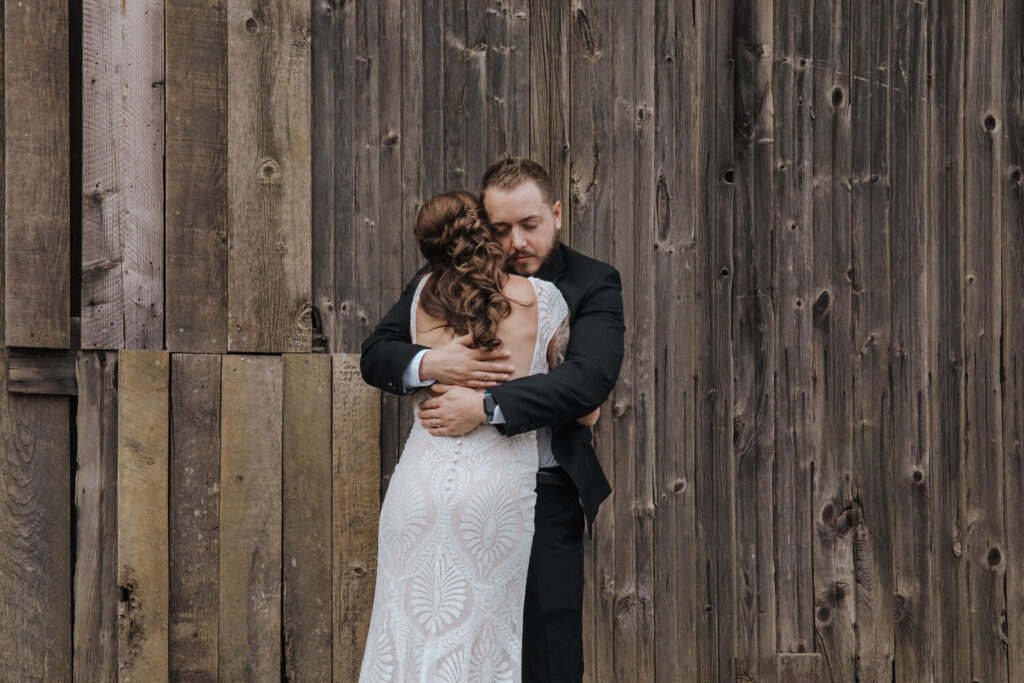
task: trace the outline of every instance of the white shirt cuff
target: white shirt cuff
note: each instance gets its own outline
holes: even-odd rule
[[[421,349],[413,358],[407,366],[403,373],[402,377],[406,392],[414,388],[420,388],[433,384],[436,380],[430,379],[423,381],[420,380],[420,367],[422,359],[429,349]]]
[[[501,410],[500,405],[496,405],[493,417],[490,421],[491,424],[504,424],[505,420],[502,414]]]

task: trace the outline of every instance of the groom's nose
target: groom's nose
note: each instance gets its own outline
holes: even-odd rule
[[[517,251],[525,249],[527,246],[527,242],[525,238],[525,233],[520,229],[516,227],[512,227],[512,245]]]

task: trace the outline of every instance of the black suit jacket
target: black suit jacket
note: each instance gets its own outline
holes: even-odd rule
[[[551,281],[559,288],[570,309],[571,334],[565,361],[549,373],[519,378],[490,389],[505,419],[504,425],[494,425],[504,434],[518,434],[545,426],[552,427],[552,451],[556,460],[574,481],[591,531],[599,505],[612,491],[593,449],[591,429],[576,422],[577,418],[587,414],[602,404],[614,387],[622,363],[624,328],[620,275],[612,266],[585,256],[559,243],[537,277]],[[408,285],[400,298],[362,345],[361,370],[365,382],[390,393],[406,394],[402,373],[418,351],[427,347],[411,344],[410,312],[413,295],[423,269]]]

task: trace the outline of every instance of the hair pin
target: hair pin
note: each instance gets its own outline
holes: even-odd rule
[[[470,208],[466,210],[466,215],[472,219],[477,220],[478,216],[476,209]]]

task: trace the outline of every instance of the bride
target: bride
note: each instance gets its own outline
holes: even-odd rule
[[[380,518],[375,596],[359,681],[520,681],[524,595],[533,533],[538,450],[535,430],[508,438],[486,423],[461,436],[433,436],[418,422],[413,425],[383,501]],[[476,197],[463,191],[435,195],[426,202],[417,215],[413,233],[429,266],[412,299],[410,332],[413,343],[436,348],[457,336],[472,335],[476,349],[507,349],[515,376],[548,372],[565,353],[568,308],[559,290],[550,282],[504,272],[504,252],[494,240]],[[597,418],[597,411],[579,420],[590,426]],[[413,397],[416,405],[427,396],[424,391]]]

